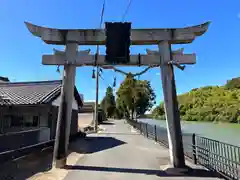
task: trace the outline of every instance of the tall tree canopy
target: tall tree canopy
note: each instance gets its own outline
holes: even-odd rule
[[[143,114],[152,107],[155,102],[155,94],[151,86],[149,81],[136,80],[130,72],[126,77],[122,84],[120,86],[117,92],[117,107],[122,111],[125,116],[133,118],[135,112],[138,116],[139,115]]]
[[[240,78],[239,77],[237,78],[232,78],[231,80],[227,81],[226,85],[224,86],[228,89],[231,89],[240,88]]]
[[[182,120],[191,121],[205,121],[216,122],[220,121],[223,122],[240,123],[240,78],[234,78],[228,82],[223,86],[209,86],[198,88],[193,89],[187,93],[178,96],[179,107],[181,118]],[[152,113],[153,117],[157,117],[162,119],[164,118],[163,101],[159,106],[154,109]]]
[[[116,105],[115,98],[113,93],[113,89],[110,87],[108,87],[106,91],[106,92],[105,96],[101,102],[101,107],[104,111],[105,112],[107,117],[113,117],[114,113],[115,113]]]

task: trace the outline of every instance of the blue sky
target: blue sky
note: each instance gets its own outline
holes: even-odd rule
[[[207,33],[197,39],[191,44],[180,46],[175,46],[172,48],[184,47],[187,53],[195,52],[197,55],[197,65],[189,66],[183,71],[175,69],[175,75],[178,93],[183,93],[188,91],[193,88],[208,85],[219,85],[224,84],[227,79],[239,76],[240,68],[240,4],[240,0],[203,0],[199,1],[181,0],[173,0],[169,1],[165,0],[133,0],[128,13],[126,17],[126,21],[132,21],[132,28],[157,28],[182,27],[200,24],[207,21],[211,21],[212,23]],[[39,39],[30,34],[24,24],[24,21],[28,21],[38,25],[59,28],[95,28],[99,27],[101,7],[103,0],[43,0],[39,1],[25,0],[0,0],[0,23],[1,21],[0,36],[1,40],[0,47],[0,76],[5,76],[9,77],[11,81],[23,81],[60,79],[60,75],[56,71],[56,66],[45,66],[41,64],[41,58],[42,54],[49,54],[53,53],[52,49],[57,46],[46,45]],[[84,100],[95,100],[95,80],[91,79],[92,67],[82,67],[77,69],[76,85],[79,91],[84,94]],[[106,4],[104,17],[104,21],[120,21],[127,6],[129,0],[106,0]],[[158,104],[163,99],[159,72],[159,68],[155,68],[140,77],[140,79],[146,79],[151,81],[152,86],[156,91]],[[105,93],[106,86],[113,83],[114,76],[116,76],[118,85],[123,80],[123,76],[108,70],[103,73],[104,81],[100,79],[100,98],[101,100]],[[146,46],[131,47],[131,53],[145,53]],[[123,69],[127,71],[138,72],[144,68],[137,68],[129,67]],[[150,46],[146,48],[156,49],[156,46]],[[96,48],[90,46],[93,54]],[[90,47],[82,46],[81,49],[86,49]],[[102,47],[99,52],[105,53]],[[60,50],[64,47],[56,47]]]

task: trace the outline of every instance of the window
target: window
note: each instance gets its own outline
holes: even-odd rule
[[[24,127],[37,127],[38,125],[39,120],[39,116],[25,115],[24,118]]]
[[[39,116],[33,116],[33,121],[32,126],[36,127],[37,125],[38,127],[39,121]]]
[[[4,115],[3,120],[3,128],[9,128],[11,125],[11,116],[7,115]]]
[[[11,115],[11,127],[22,127],[24,124],[23,120],[23,116],[19,115]]]

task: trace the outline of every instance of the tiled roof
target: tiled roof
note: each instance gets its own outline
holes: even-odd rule
[[[9,79],[6,77],[4,77],[0,76],[0,81],[9,82]]]
[[[3,105],[26,105],[41,104],[45,104],[50,102],[60,95],[61,89],[61,80],[56,80],[58,81],[46,81],[30,82],[4,83],[0,83],[0,106]],[[77,99],[79,106],[81,102],[81,99],[77,91],[76,86],[75,89],[75,98]]]

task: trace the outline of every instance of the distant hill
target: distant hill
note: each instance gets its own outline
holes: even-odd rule
[[[225,122],[236,123],[240,122],[240,77],[234,78],[228,81],[225,85],[221,86],[209,86],[198,88],[193,89],[187,93],[178,96],[179,107],[180,111],[181,119],[188,121],[198,121],[221,122]],[[152,113],[152,117],[156,118],[165,119],[164,116],[163,102],[161,102],[160,105],[155,108]]]

